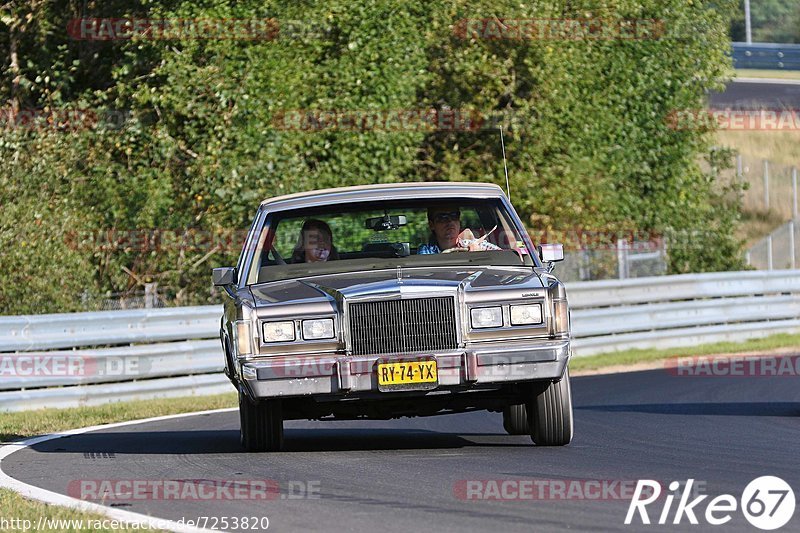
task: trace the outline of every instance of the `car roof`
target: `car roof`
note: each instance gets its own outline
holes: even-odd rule
[[[271,210],[281,210],[307,207],[337,203],[402,199],[414,199],[430,197],[496,198],[505,196],[503,191],[498,185],[490,183],[455,182],[411,182],[412,183],[377,184],[325,189],[285,195],[266,199],[261,203],[261,207],[267,207]]]

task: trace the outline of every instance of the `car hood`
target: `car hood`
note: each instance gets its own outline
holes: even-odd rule
[[[295,280],[272,282],[251,286],[251,291],[256,308],[260,310],[274,309],[301,304],[309,306],[306,312],[310,314],[330,312],[340,308],[344,299],[422,297],[434,294],[462,294],[466,303],[511,298],[543,297],[545,285],[538,275],[529,267],[479,267],[459,268],[447,267],[443,268],[406,268],[390,270],[333,274]]]

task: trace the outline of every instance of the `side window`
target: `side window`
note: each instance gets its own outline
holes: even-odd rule
[[[275,230],[275,237],[273,247],[284,260],[288,261],[292,256],[295,246],[297,245],[303,223],[303,219],[286,219],[279,222]]]

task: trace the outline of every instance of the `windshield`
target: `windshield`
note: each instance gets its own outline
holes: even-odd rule
[[[248,284],[302,277],[310,275],[407,266],[445,266],[463,264],[496,264],[506,266],[535,266],[525,241],[500,199],[485,200],[450,198],[431,199],[342,204],[272,213],[265,219],[247,278]]]

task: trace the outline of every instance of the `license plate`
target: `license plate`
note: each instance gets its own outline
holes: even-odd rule
[[[405,390],[426,390],[436,388],[438,384],[438,372],[435,358],[427,360],[403,361],[378,361],[377,368],[378,388],[382,391]]]

